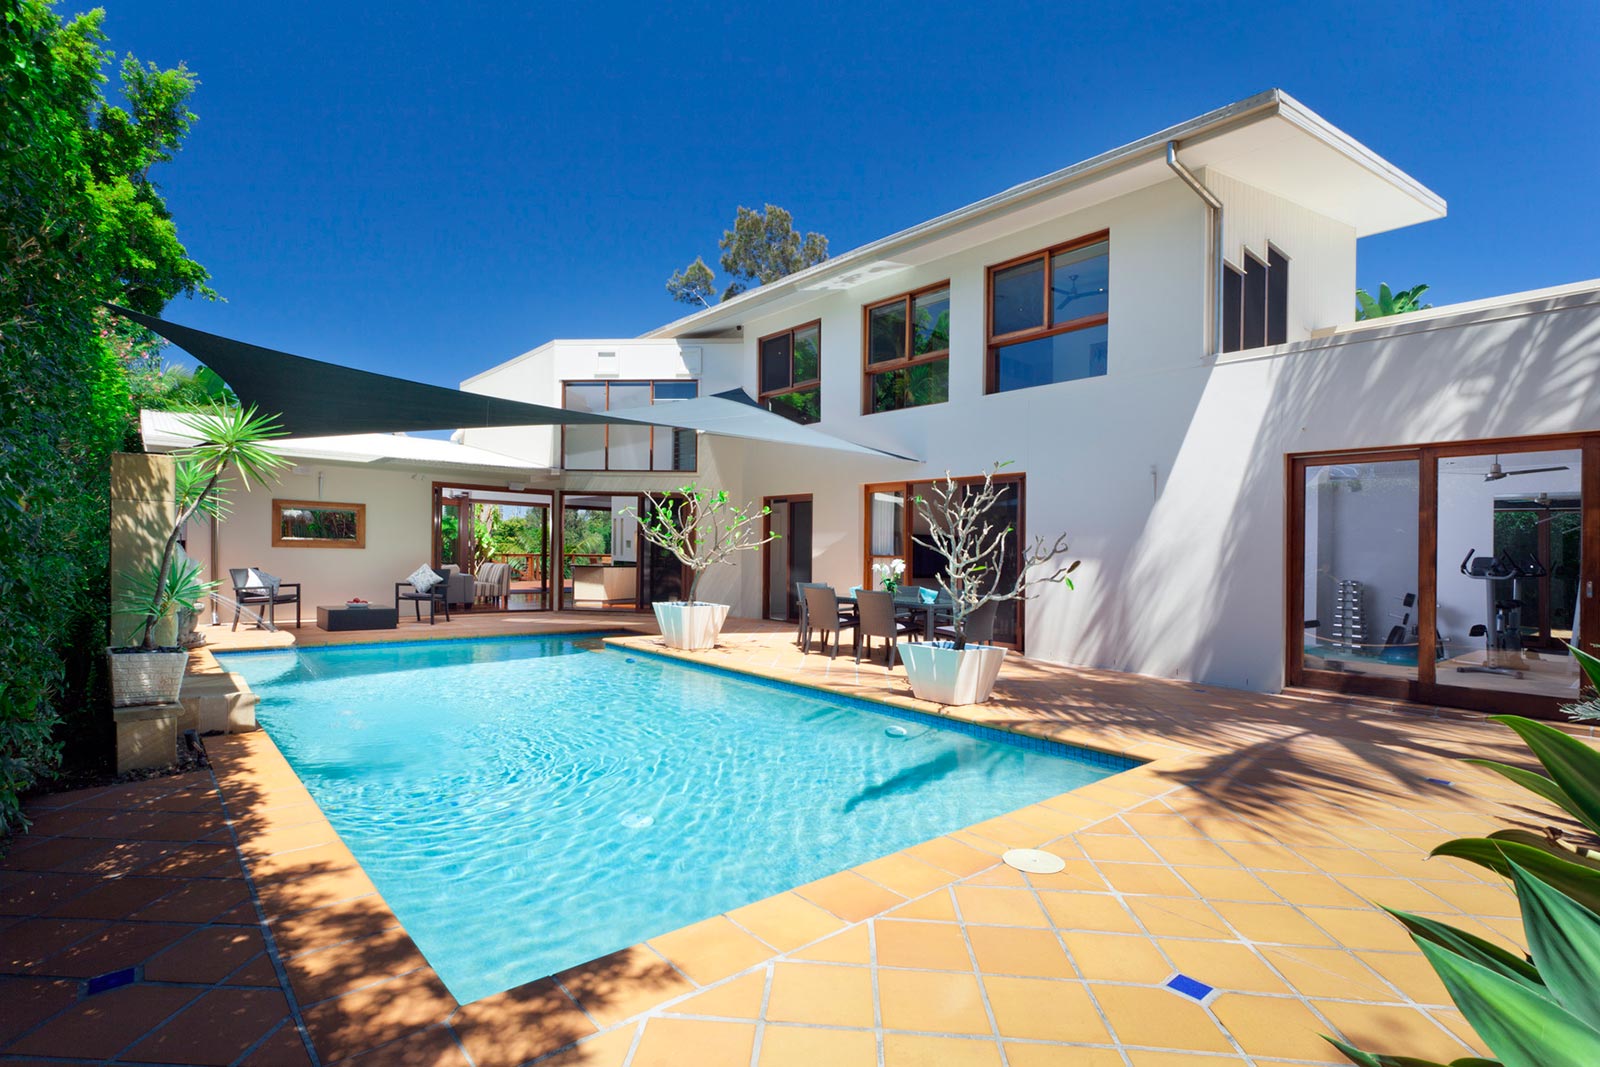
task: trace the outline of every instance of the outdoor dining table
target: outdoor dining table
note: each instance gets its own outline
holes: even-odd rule
[[[897,594],[894,598],[894,607],[896,615],[911,614],[920,616],[924,640],[933,640],[937,623],[941,615],[948,616],[951,612],[951,600],[942,596],[932,602],[924,602],[919,595],[902,596]],[[840,604],[856,605],[856,597],[852,594],[840,594],[837,598]]]

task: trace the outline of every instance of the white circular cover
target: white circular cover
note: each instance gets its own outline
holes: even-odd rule
[[[1044,874],[1057,873],[1064,869],[1064,860],[1053,854],[1037,849],[1012,849],[1003,854],[1002,859],[1008,866],[1027,873]]]

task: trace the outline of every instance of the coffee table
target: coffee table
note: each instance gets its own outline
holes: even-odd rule
[[[391,630],[397,627],[398,611],[395,607],[373,605],[362,609],[342,605],[320,605],[316,608],[318,629],[329,631]]]

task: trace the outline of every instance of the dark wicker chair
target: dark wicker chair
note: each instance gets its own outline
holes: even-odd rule
[[[447,621],[450,621],[449,584],[447,576],[434,569],[433,573],[440,580],[426,592],[418,592],[408,579],[395,583],[395,601],[397,612],[403,600],[413,602],[416,621],[420,622],[420,604],[426,601],[430,606],[428,623],[433,626],[438,609],[442,606]]]
[[[965,626],[967,642],[979,644],[987,644],[992,642],[999,601],[990,601],[981,605],[966,619]],[[935,636],[942,639],[954,641],[956,635],[953,625],[936,627]]]
[[[857,622],[855,660],[859,664],[864,651],[870,656],[870,640],[875,637],[884,639],[886,644],[885,666],[892,668],[898,656],[897,639],[902,634],[915,631],[921,628],[897,617],[893,594],[886,591],[863,590],[857,593]]]
[[[297,630],[301,627],[300,582],[286,582],[263,571],[259,567],[229,568],[234,591],[235,613],[232,628],[235,632],[243,610],[248,607],[259,618],[264,607],[268,629],[276,630],[275,611],[278,604],[295,604],[295,626]],[[292,594],[285,591],[293,588]],[[254,625],[261,627],[258,620]]]
[[[827,647],[828,634],[834,635],[833,649],[829,656],[836,657],[842,636],[842,630],[847,628],[854,629],[856,622],[854,615],[841,610],[836,594],[831,587],[813,585],[804,587],[802,591],[806,604],[806,616],[803,645],[803,652],[809,655],[812,635],[818,632],[822,633],[823,647]]]

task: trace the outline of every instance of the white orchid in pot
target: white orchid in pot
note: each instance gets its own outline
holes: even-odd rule
[[[904,561],[898,557],[886,563],[873,563],[871,570],[875,584],[880,585],[884,590],[892,593],[896,591],[902,583],[903,578],[906,568]]]
[[[1006,579],[1003,566],[1014,527],[995,521],[1007,492],[1005,483],[996,484],[995,478],[1007,464],[997,463],[984,473],[981,483],[959,483],[950,473],[934,483],[928,497],[914,500],[929,529],[912,540],[942,557],[945,564],[937,579],[952,620],[953,640],[922,642],[901,641],[898,648],[914,693],[918,698],[946,705],[980,704],[988,699],[1007,651],[996,645],[969,642],[969,626],[981,614],[991,616],[999,604],[1026,600],[1037,587],[1057,582],[1073,589],[1071,575],[1082,561],[1065,561],[1069,546],[1064,534],[1049,542],[1038,536],[1018,553],[1016,574]]]
[[[624,513],[637,519],[641,537],[674,555],[692,575],[683,601],[660,601],[652,604],[664,642],[671,648],[692,651],[714,648],[730,608],[727,604],[700,602],[697,597],[701,579],[710,568],[730,561],[738,552],[756,549],[780,537],[765,531],[763,520],[771,511],[770,507],[736,506],[725,490],[704,490],[689,484],[667,495],[646,494],[644,513],[628,508]]]

